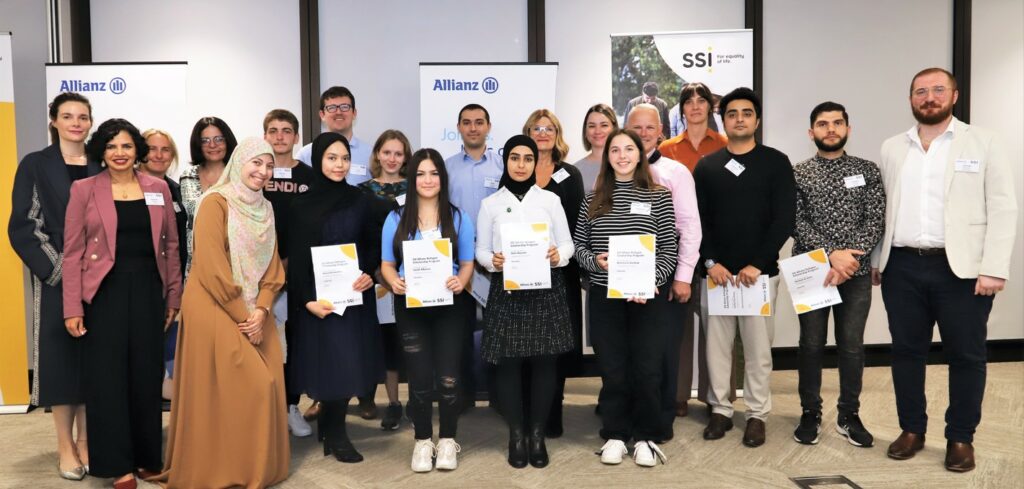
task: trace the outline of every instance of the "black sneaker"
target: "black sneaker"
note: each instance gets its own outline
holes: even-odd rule
[[[841,414],[837,420],[836,431],[845,436],[850,444],[860,447],[869,447],[873,446],[873,436],[866,429],[862,423],[857,413]]]
[[[814,445],[818,443],[819,439],[821,420],[821,413],[818,411],[804,410],[798,426],[794,432],[794,440],[801,444]]]
[[[382,429],[386,431],[396,430],[399,426],[402,415],[402,404],[397,402],[389,404],[385,410],[385,412],[381,422]]]

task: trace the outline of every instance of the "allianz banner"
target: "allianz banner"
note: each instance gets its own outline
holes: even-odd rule
[[[421,146],[436,148],[442,156],[447,158],[461,151],[462,145],[457,122],[460,109],[467,104],[476,103],[486,108],[489,113],[492,126],[486,145],[499,153],[506,140],[513,135],[520,134],[528,116],[536,109],[545,108],[555,111],[557,63],[530,63],[460,64],[420,63],[420,108]]]
[[[58,93],[70,91],[80,93],[89,99],[93,110],[94,130],[104,121],[111,118],[122,118],[128,120],[142,131],[152,128],[164,129],[173,136],[179,151],[179,171],[188,160],[188,143],[191,130],[191,121],[186,120],[187,98],[187,64],[183,62],[159,62],[149,63],[46,64],[46,98],[51,101]]]

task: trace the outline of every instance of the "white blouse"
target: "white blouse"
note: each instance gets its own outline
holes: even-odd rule
[[[565,267],[573,255],[574,249],[571,235],[559,197],[551,192],[533,185],[521,201],[509,190],[503,187],[482,201],[477,223],[476,250],[476,260],[490,272],[497,272],[493,265],[493,255],[502,251],[501,225],[508,223],[537,223],[542,222],[548,224],[551,241],[558,250],[559,261],[556,267]]]

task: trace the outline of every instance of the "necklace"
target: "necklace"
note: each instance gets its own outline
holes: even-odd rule
[[[121,191],[121,196],[122,200],[127,200],[128,196],[127,189],[124,185],[129,185],[135,182],[134,174],[130,181],[126,183],[113,183],[114,189],[116,190],[119,188]]]

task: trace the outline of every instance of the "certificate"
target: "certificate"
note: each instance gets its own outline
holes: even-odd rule
[[[607,299],[624,299],[637,298],[650,299],[655,297],[655,236],[650,234],[632,235],[613,236],[609,238],[608,271],[608,278]]]
[[[796,313],[800,314],[842,303],[838,289],[834,286],[824,286],[826,277],[831,267],[825,249],[818,249],[810,252],[794,256],[779,262],[780,270],[788,287]]]
[[[313,265],[315,290],[318,302],[334,307],[334,314],[343,315],[347,306],[362,305],[362,293],[354,290],[352,286],[362,273],[359,267],[358,257],[355,244],[344,244],[316,247],[311,247],[311,256]]]
[[[486,308],[490,287],[490,275],[486,271],[482,272],[479,269],[475,270],[471,281],[470,286],[467,290],[471,295],[482,307]]]
[[[755,284],[749,287],[742,285],[734,286],[728,283],[723,286],[719,286],[709,277],[707,278],[708,312],[711,316],[772,316],[770,283],[767,275],[761,274]]]
[[[389,290],[379,284],[375,284],[376,305],[378,321],[380,325],[395,323],[394,296]]]
[[[454,303],[453,292],[446,287],[447,279],[452,276],[452,248],[450,240],[446,238],[442,239],[403,241],[403,257],[406,287],[406,308],[414,308],[450,305]]]
[[[503,266],[504,290],[516,290],[547,289],[551,288],[551,272],[550,263],[547,257],[550,241],[549,229],[547,223],[506,223],[501,226],[501,245],[505,261]]]

